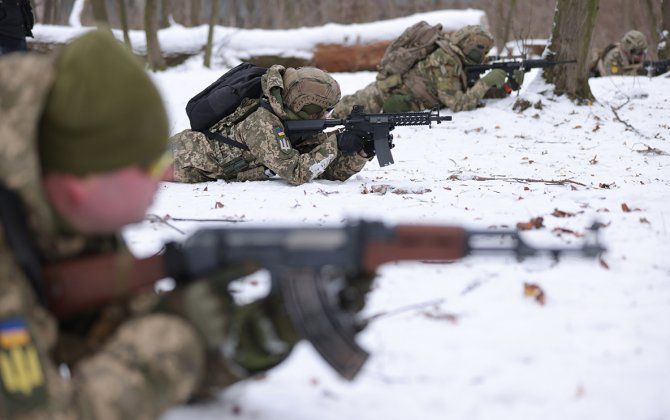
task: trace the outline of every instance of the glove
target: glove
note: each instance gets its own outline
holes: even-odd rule
[[[367,293],[369,292],[376,274],[369,275],[367,274],[358,274],[360,275],[347,277],[346,282],[347,286],[340,292],[339,299],[340,307],[344,310],[351,313],[359,313],[364,307]]]
[[[519,90],[523,84],[524,80],[525,72],[521,70],[518,69],[513,72],[512,80],[510,80],[510,87],[514,90]]]
[[[501,69],[493,69],[480,79],[480,80],[490,87],[501,88],[505,85],[505,82],[507,78],[507,75],[505,71]]]
[[[366,133],[361,132],[357,131],[348,130],[337,134],[337,139],[338,149],[345,155],[352,155],[357,153],[362,150],[365,144]]]
[[[294,345],[298,342],[300,338],[283,306],[280,297],[275,295],[271,295],[253,303],[235,308],[227,340],[224,346],[224,356],[237,367],[241,367],[248,374],[266,371],[283,361],[290,353]]]
[[[158,311],[171,313],[182,317],[195,328],[202,338],[208,351],[217,351],[220,345],[225,341],[230,322],[230,315],[233,304],[232,299],[228,293],[219,291],[210,281],[202,280],[179,289],[166,295],[158,305]]]

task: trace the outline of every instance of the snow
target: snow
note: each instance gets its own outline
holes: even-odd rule
[[[566,233],[560,237],[551,230],[559,227],[580,233],[596,219],[605,224],[603,241],[609,249],[602,264],[595,260],[567,259],[558,262],[475,257],[449,264],[402,263],[383,266],[369,295],[364,317],[422,302],[431,305],[378,318],[357,339],[372,355],[359,377],[350,383],[338,378],[307,343],[300,343],[288,360],[262,378],[245,381],[222,391],[209,403],[174,408],[163,417],[167,420],[233,418],[240,419],[491,419],[668,419],[670,415],[670,336],[665,326],[670,318],[670,154],[670,129],[670,78],[614,77],[590,80],[597,102],[590,106],[577,107],[563,97],[554,97],[536,70],[527,75],[520,97],[543,107],[517,112],[512,109],[516,97],[487,101],[485,108],[453,114],[453,121],[429,128],[396,128],[395,164],[381,169],[374,160],[348,182],[316,181],[296,188],[281,180],[239,183],[163,184],[149,213],[173,218],[164,224],[152,218],[123,232],[134,254],[145,257],[159,250],[165,240],[183,240],[196,229],[209,226],[279,226],[338,225],[346,220],[363,218],[395,223],[438,223],[480,228],[510,226],[542,215],[545,228],[523,233],[533,245],[578,245],[581,239]],[[173,134],[189,126],[183,109],[188,99],[221,75],[223,69],[204,69],[199,55],[178,67],[152,75],[166,100]],[[291,39],[287,48],[306,49],[309,27],[292,32],[234,32],[250,38],[249,48]],[[185,29],[172,27],[161,33],[163,45],[174,50],[203,44],[205,28]],[[346,95],[374,80],[375,73],[334,74]],[[68,39],[84,29],[37,27],[38,36]],[[536,283],[547,295],[544,306],[524,295],[524,283]],[[515,182],[512,178],[569,181],[555,185],[539,182]],[[408,23],[387,25],[388,35],[401,31]],[[386,184],[386,194],[361,192]],[[551,216],[556,209],[576,214],[566,218]],[[133,34],[133,44],[142,48],[139,32]],[[321,27],[322,42],[332,32]],[[218,39],[231,33],[218,27]],[[176,218],[222,221],[180,221]],[[333,29],[333,40],[343,36]]]
[[[354,44],[393,40],[407,27],[422,20],[434,25],[440,23],[446,31],[453,31],[467,25],[487,25],[485,13],[481,10],[473,9],[463,10],[443,10],[416,14],[406,17],[369,23],[344,25],[331,23],[318,27],[305,27],[287,30],[243,29],[217,26],[214,35],[214,51],[224,56],[226,61],[231,65],[237,64],[241,58],[262,55],[290,56],[310,59],[315,46],[320,43]],[[207,25],[189,28],[176,24],[159,31],[159,41],[164,52],[172,54],[181,53],[195,53],[203,49],[207,39]],[[33,31],[36,41],[64,43],[93,28],[74,28],[46,25],[36,25]],[[146,37],[144,31],[130,30],[129,34],[134,50],[142,55],[146,52]],[[119,30],[113,30],[118,39],[123,40],[123,33]],[[72,16],[71,21],[76,25],[79,21]]]
[[[603,257],[608,269],[595,260],[565,259],[557,263],[529,260],[520,263],[511,258],[470,258],[451,264],[394,263],[381,268],[363,316],[423,302],[433,302],[430,306],[376,319],[359,337],[359,342],[373,355],[358,378],[351,384],[339,378],[306,343],[299,344],[289,359],[262,379],[246,381],[222,391],[212,403],[174,408],[164,419],[212,419],[227,416],[243,419],[378,419],[519,419],[665,419],[670,413],[670,337],[665,326],[670,316],[670,181],[670,156],[641,152],[649,147],[670,153],[670,79],[630,77],[592,79],[591,85],[598,102],[577,108],[565,98],[554,96],[535,70],[528,75],[520,97],[543,106],[519,113],[512,110],[516,97],[488,101],[485,108],[453,114],[453,121],[431,128],[396,128],[395,164],[381,169],[374,161],[345,183],[318,180],[296,188],[281,180],[239,183],[163,184],[150,212],[162,217],[230,220],[226,222],[169,222],[186,234],[204,226],[270,226],[337,225],[348,219],[364,218],[396,223],[461,224],[473,228],[510,226],[542,215],[546,228],[524,233],[533,244],[578,245],[581,239],[564,233],[561,238],[551,231],[559,227],[581,233],[596,219],[605,224],[603,240],[610,251]],[[221,74],[203,69],[195,61],[153,76],[166,97],[175,132],[188,127],[182,108],[188,99]],[[126,230],[125,235],[136,255],[148,255],[158,250],[164,240],[182,240],[188,236],[163,223],[147,222]],[[334,74],[346,95],[374,80],[374,73]],[[524,283],[538,284],[547,296],[545,306],[524,295]],[[581,184],[550,185],[540,182],[512,182],[511,178],[570,180]],[[408,194],[361,193],[377,185],[407,190]],[[564,219],[551,216],[555,209],[576,214]],[[612,109],[637,132],[618,122]],[[483,181],[476,176],[508,179]],[[624,202],[632,211],[622,211]]]

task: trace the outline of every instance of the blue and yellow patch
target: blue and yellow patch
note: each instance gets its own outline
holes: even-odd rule
[[[24,318],[17,316],[0,320],[0,384],[5,407],[10,413],[18,413],[25,412],[40,406],[46,401],[46,391],[45,378],[41,362],[26,322]]]
[[[275,134],[275,138],[279,145],[282,151],[292,150],[291,144],[285,134],[284,130],[280,127],[276,127],[274,130]]]

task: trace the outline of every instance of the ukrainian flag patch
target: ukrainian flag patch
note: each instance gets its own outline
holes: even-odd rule
[[[24,317],[16,316],[0,319],[0,385],[5,407],[10,413],[21,413],[29,411],[40,406],[46,402],[46,389],[44,373],[40,359]]]
[[[279,145],[282,151],[287,151],[292,149],[291,145],[288,139],[285,134],[284,130],[280,127],[276,127],[275,130],[275,138]]]

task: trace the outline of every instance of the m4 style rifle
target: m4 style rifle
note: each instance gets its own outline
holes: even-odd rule
[[[534,68],[546,68],[558,65],[563,65],[577,62],[575,60],[556,61],[544,59],[521,59],[523,60],[499,61],[485,64],[475,65],[465,65],[464,69],[466,73],[469,88],[471,87],[479,80],[481,75],[487,71],[493,69],[503,69],[508,75],[508,84],[512,90],[518,90],[520,87],[513,76],[516,70],[520,70],[524,72],[528,72]]]
[[[345,131],[353,131],[364,136],[367,145],[364,149],[373,151],[376,155],[380,168],[394,163],[390,149],[394,147],[393,142],[393,136],[389,133],[397,126],[417,126],[421,125],[431,127],[433,122],[439,124],[443,121],[452,121],[452,116],[441,116],[437,108],[430,111],[381,114],[366,114],[362,106],[354,106],[349,116],[343,119],[288,120],[284,121],[286,134],[293,144],[298,144],[306,138],[314,135],[328,128],[343,126]]]
[[[381,264],[398,261],[420,261],[445,262],[457,260],[469,255],[510,255],[519,258],[539,256],[557,258],[565,253],[585,257],[596,257],[606,250],[598,242],[598,225],[594,225],[581,246],[546,248],[535,247],[525,242],[515,230],[469,230],[456,226],[430,225],[402,225],[390,226],[377,222],[358,221],[337,227],[255,228],[210,228],[197,231],[182,244],[168,243],[163,254],[144,259],[136,259],[126,252],[79,258],[46,266],[44,272],[47,307],[61,320],[85,311],[98,308],[116,299],[128,297],[137,292],[149,290],[158,280],[168,277],[175,279],[177,288],[194,280],[205,279],[225,269],[241,267],[266,268],[271,274],[271,293],[278,294],[297,332],[312,344],[325,360],[343,377],[350,380],[356,376],[369,354],[356,343],[355,336],[364,326],[350,304],[360,297],[358,279],[371,278]]]

